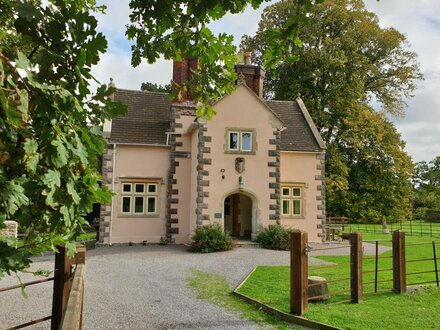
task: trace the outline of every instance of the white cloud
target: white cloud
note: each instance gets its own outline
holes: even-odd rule
[[[406,116],[402,119],[395,119],[396,126],[407,144],[407,150],[415,161],[431,160],[436,156],[440,155],[440,113],[440,57],[438,56],[440,44],[440,22],[436,14],[440,11],[440,2],[436,0],[404,1],[397,0],[366,0],[366,8],[378,15],[381,26],[395,28],[406,36],[411,46],[411,50],[417,53],[421,68],[425,76],[425,81],[419,82],[415,97],[408,101],[408,106],[406,110]]]
[[[93,75],[101,82],[108,83],[110,78],[113,78],[116,87],[127,89],[139,90],[142,82],[153,82],[163,84],[167,84],[170,82],[172,75],[172,65],[171,61],[166,61],[162,59],[158,60],[155,64],[149,64],[144,60],[138,67],[134,68],[131,65],[131,54],[123,54],[118,52],[114,53],[109,52],[103,56],[98,66],[93,68]]]

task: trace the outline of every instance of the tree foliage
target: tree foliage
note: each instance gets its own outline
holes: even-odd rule
[[[141,84],[141,90],[143,91],[160,92],[167,93],[171,93],[172,91],[172,89],[171,84],[162,85],[154,83],[149,82],[145,82]]]
[[[402,218],[408,216],[412,165],[411,159],[404,150],[404,143],[386,115],[402,115],[406,98],[411,97],[416,86],[415,81],[422,78],[415,54],[409,50],[405,36],[393,28],[380,28],[376,15],[366,10],[361,0],[329,0],[310,8],[309,23],[299,27],[300,47],[291,47],[289,52],[283,55],[283,61],[277,63],[266,75],[265,96],[289,100],[301,95],[327,145],[326,179],[327,195],[327,210],[329,214],[352,217],[361,221],[378,221],[384,216],[391,219]],[[243,36],[241,49],[253,51],[255,62],[262,64],[272,41],[273,31],[284,25],[290,18],[289,9],[296,0],[280,2],[265,8],[255,37]],[[374,111],[372,104],[381,106],[381,111]]]
[[[428,210],[426,209],[440,210],[440,156],[438,156],[429,162],[423,161],[416,164],[416,170],[413,179],[414,195],[413,200],[414,208],[417,209]]]
[[[0,35],[8,35],[12,37],[0,40],[0,227],[8,219],[16,220],[24,231],[23,240],[18,244],[12,239],[0,238],[0,275],[21,270],[29,266],[31,255],[50,249],[54,250],[57,244],[64,243],[73,254],[75,241],[85,223],[83,218],[92,208],[93,203],[110,201],[111,193],[100,188],[100,175],[97,168],[98,156],[102,154],[105,142],[101,128],[103,121],[122,111],[124,107],[108,99],[113,90],[102,84],[92,96],[89,83],[93,78],[90,72],[91,66],[97,64],[101,53],[106,52],[107,42],[103,35],[96,31],[97,21],[91,13],[104,10],[92,0],[76,1],[53,0],[42,6],[37,1],[10,1],[0,0],[0,6],[13,18],[0,27]]]

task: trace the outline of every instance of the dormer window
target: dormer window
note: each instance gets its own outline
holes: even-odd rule
[[[255,147],[255,134],[254,130],[250,129],[227,129],[227,152],[236,153],[255,153],[256,148]]]

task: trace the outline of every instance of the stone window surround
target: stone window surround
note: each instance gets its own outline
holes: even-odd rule
[[[280,205],[281,211],[281,217],[284,219],[305,219],[306,215],[306,190],[309,186],[303,182],[281,182],[280,185],[280,197],[281,201]],[[283,188],[290,188],[290,192],[292,188],[300,188],[300,194],[299,198],[296,196],[288,196],[290,197],[283,196]],[[301,215],[292,215],[293,209],[292,204],[292,200],[301,200]],[[290,200],[290,214],[283,214],[283,208],[282,201],[285,200]]]
[[[161,187],[163,180],[160,178],[119,178],[118,183],[118,195],[116,208],[118,211],[117,218],[159,218],[159,202]],[[132,191],[124,196],[131,196],[131,213],[126,213],[122,212],[122,199],[124,195],[123,188],[123,184],[132,184]],[[144,213],[134,213],[134,204],[133,200],[135,196],[140,196],[145,198],[144,205]],[[155,212],[151,213],[146,212],[147,207],[148,197],[155,197]],[[145,184],[144,189],[144,193],[135,194],[134,189],[136,183]],[[156,192],[152,193],[148,193],[148,184],[156,184]]]
[[[257,150],[256,133],[256,129],[254,128],[246,128],[230,127],[226,127],[225,130],[225,135],[224,142],[225,140],[224,148],[224,152],[227,154],[234,154],[251,155],[255,155]],[[241,137],[241,133],[247,132],[251,133],[252,137],[251,141],[252,145],[251,151],[242,151],[241,148],[241,139],[240,137],[239,146],[239,150],[230,150],[229,147],[229,133],[232,132],[238,132]]]

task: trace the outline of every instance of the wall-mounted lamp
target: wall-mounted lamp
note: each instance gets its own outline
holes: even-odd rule
[[[242,176],[239,176],[239,181],[238,179],[239,183],[239,190],[242,191],[244,187],[244,184]]]
[[[221,169],[220,169],[222,180],[226,179],[225,178],[225,169],[223,168]]]

